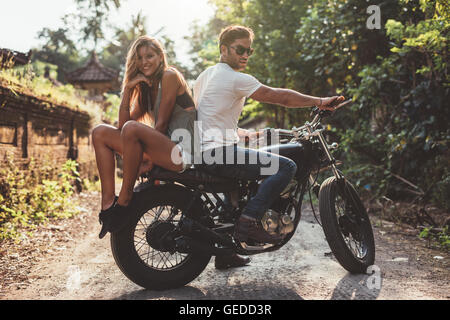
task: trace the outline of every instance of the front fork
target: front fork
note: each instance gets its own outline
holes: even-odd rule
[[[341,171],[337,169],[336,165],[336,161],[330,152],[329,146],[325,139],[323,135],[322,130],[316,130],[314,133],[311,126],[307,123],[306,128],[308,132],[311,136],[315,135],[317,136],[322,148],[326,155],[329,164],[334,175],[336,179],[337,187],[339,193],[343,198],[345,202],[345,215],[349,218],[351,222],[360,225],[361,221],[359,214],[355,214],[355,212],[359,212],[360,208],[358,208],[358,201],[353,197],[353,193],[348,189],[347,182],[344,176]],[[309,181],[313,188],[313,190],[317,197],[319,196],[320,185],[316,183],[314,177],[310,174]]]
[[[345,189],[345,178],[342,173],[337,169],[336,165],[336,161],[330,152],[328,144],[325,139],[321,130],[315,132],[314,134],[312,127],[307,123],[306,128],[310,135],[317,135],[320,143],[326,155],[332,171],[334,176],[335,176],[338,183],[339,187],[342,191]],[[310,184],[313,188],[313,191],[316,195],[318,197],[320,186],[315,180],[311,174],[309,180]]]

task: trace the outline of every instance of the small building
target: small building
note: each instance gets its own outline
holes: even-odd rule
[[[92,118],[87,112],[54,103],[17,90],[11,90],[7,85],[0,83],[0,170],[6,166],[8,157],[12,156],[13,161],[20,166],[29,162],[32,157],[39,164],[52,163],[58,166],[64,164],[68,159],[77,160],[83,178],[88,177],[94,177],[97,173],[95,156],[90,139],[91,125]]]
[[[19,65],[25,65],[29,63],[31,59],[32,51],[31,49],[27,54],[20,52],[4,48],[0,48],[0,69],[12,68],[13,67]]]
[[[85,66],[66,74],[67,81],[78,88],[86,90],[89,92],[89,98],[98,101],[103,101],[103,94],[110,91],[115,91],[120,88],[119,77],[119,71],[112,69],[101,64],[95,52],[92,52],[91,58]]]

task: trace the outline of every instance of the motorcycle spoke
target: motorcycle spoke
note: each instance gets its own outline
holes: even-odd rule
[[[150,259],[150,252],[154,250],[153,249],[149,247],[148,248],[147,253],[147,257],[146,261],[148,265],[148,260]],[[152,263],[153,261],[154,253],[151,257],[152,259]]]
[[[148,245],[146,253],[141,255],[141,259],[142,257],[148,265],[153,265],[155,263],[153,262],[155,257],[161,253],[155,250],[149,246]],[[151,258],[152,263],[150,264],[149,261]]]
[[[140,220],[141,225],[145,228],[149,226],[151,224],[147,222],[147,218],[145,213],[142,217],[142,219]],[[141,220],[142,220],[144,221],[141,222]]]
[[[165,207],[159,207],[157,213],[156,211],[155,220],[160,220],[160,217],[163,212]]]
[[[138,222],[138,224],[136,227],[136,231],[145,231],[150,224],[155,220],[155,216],[153,215],[149,212],[148,212],[144,214]],[[147,222],[148,217],[149,218],[151,218],[151,222]],[[153,216],[154,217],[149,217],[149,216]]]
[[[159,269],[163,269],[161,268],[160,267],[161,261],[162,261],[161,257],[161,253],[160,252],[156,252],[154,256],[156,259],[157,257],[157,262],[155,263],[155,267]]]
[[[358,256],[357,251],[356,253],[355,244],[353,240],[352,242],[352,238],[350,234],[349,237],[346,238],[346,241],[347,245],[352,252],[354,256]]]
[[[167,263],[169,258],[165,255],[167,254],[162,254],[161,256],[164,266],[164,267],[168,268]]]
[[[346,241],[347,245],[354,255],[356,257],[360,259],[362,259],[365,255],[362,243],[354,239],[352,235],[350,233],[349,237],[346,237],[345,239],[345,243]]]
[[[158,263],[156,266],[158,269],[162,263],[162,269],[169,269],[173,267],[173,266],[177,264],[177,262],[175,259],[175,263],[172,262],[170,257],[171,255],[167,253],[157,252],[157,256],[159,259]]]
[[[137,252],[139,252],[140,249],[147,244],[147,242],[145,238],[139,238],[139,241],[136,242],[135,240],[135,247]],[[139,248],[136,247],[139,246]]]
[[[341,229],[342,236],[347,246],[355,257],[359,259],[363,259],[367,253],[367,251],[365,247],[364,240],[358,240],[354,238],[352,232],[356,232],[353,230],[354,226],[352,226],[350,231],[348,225],[344,227],[344,226],[340,225]],[[345,200],[338,196],[335,202],[335,209],[337,221],[339,222],[341,217],[346,216],[347,219],[350,220],[350,223],[354,224],[354,220],[350,219],[348,215]],[[343,232],[344,228],[348,235],[346,237]],[[357,227],[360,228],[359,224]]]
[[[159,221],[169,222],[176,225],[180,222],[182,213],[178,208],[168,205],[162,206],[155,207],[149,210],[142,215],[136,226],[134,236],[134,245],[136,252],[143,262],[152,268],[159,270],[169,270],[178,266],[183,263],[189,258],[189,254],[184,254],[177,252],[172,253],[159,251],[151,247],[148,243],[146,232],[147,230],[154,222]]]

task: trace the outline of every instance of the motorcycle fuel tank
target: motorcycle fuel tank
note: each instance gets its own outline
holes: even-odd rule
[[[296,176],[300,179],[304,177],[308,173],[311,161],[312,152],[310,143],[290,142],[289,143],[283,144],[272,145],[260,148],[257,150],[274,153],[288,158],[292,160],[296,163],[297,167],[297,171]]]

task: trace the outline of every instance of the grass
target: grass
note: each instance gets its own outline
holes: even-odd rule
[[[0,169],[0,241],[7,239],[15,239],[19,237],[22,229],[33,229],[38,225],[53,218],[60,219],[69,218],[77,214],[76,204],[72,199],[75,189],[75,181],[80,180],[76,162],[68,159],[63,165],[56,165],[52,159],[36,161],[32,158],[23,168],[15,163],[12,155],[8,154],[5,163]]]
[[[34,97],[45,102],[49,102],[55,106],[64,106],[72,110],[84,112],[88,113],[92,119],[98,119],[98,123],[103,113],[101,105],[87,99],[87,92],[75,88],[69,84],[59,86],[55,86],[50,80],[42,76],[37,76],[33,69],[33,65],[27,65],[25,66],[0,70],[0,86],[10,90],[14,95],[22,94]]]

